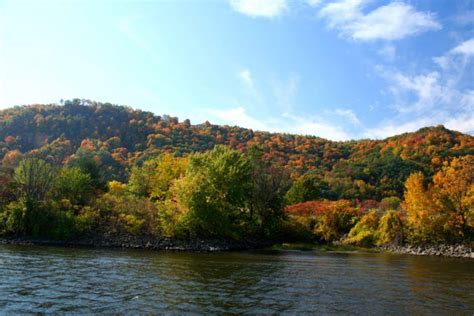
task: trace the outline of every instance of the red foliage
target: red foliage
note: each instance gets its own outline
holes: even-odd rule
[[[380,204],[378,201],[374,200],[364,200],[359,202],[358,201],[357,205],[361,212],[367,212],[368,210],[375,209],[379,208]]]
[[[325,212],[334,205],[343,201],[347,200],[333,201],[321,200],[323,201],[309,201],[296,204],[289,206],[285,209],[286,213],[290,215],[303,216],[318,215]]]
[[[337,205],[346,204],[356,208],[358,214],[364,214],[369,210],[379,208],[380,203],[375,200],[354,201],[342,200],[333,201],[323,200],[318,201],[309,201],[296,204],[288,206],[285,210],[288,215],[303,216],[319,215],[326,212]]]

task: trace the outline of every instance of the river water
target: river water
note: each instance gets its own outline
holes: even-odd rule
[[[431,314],[474,315],[474,260],[367,253],[332,253],[285,251],[262,251],[219,253],[189,253],[125,250],[83,249],[30,246],[0,246],[0,314],[39,313],[71,313],[92,314],[103,313],[138,314],[169,313],[232,314],[236,313],[261,314],[359,314],[363,315],[402,314]]]

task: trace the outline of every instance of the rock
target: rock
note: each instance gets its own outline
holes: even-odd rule
[[[421,255],[442,256],[464,258],[474,258],[474,251],[473,249],[461,244],[455,245],[442,244],[440,245],[425,245],[419,246],[407,245],[403,246],[391,245],[387,245],[380,247],[381,250],[400,254]]]

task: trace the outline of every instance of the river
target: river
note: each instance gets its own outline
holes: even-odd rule
[[[0,245],[0,314],[39,313],[80,313],[84,314],[111,313],[132,314],[171,313],[231,314],[240,313],[258,314],[262,313],[313,314],[359,314],[363,315],[400,314],[439,314],[472,315],[474,311],[474,260],[461,259],[368,253],[338,253],[279,251],[263,251],[208,253],[189,253],[128,250],[88,249],[31,246]]]

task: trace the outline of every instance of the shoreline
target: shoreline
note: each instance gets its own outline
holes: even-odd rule
[[[0,237],[0,245],[25,245],[70,247],[93,248],[120,249],[136,249],[160,251],[214,252],[256,250],[256,249],[273,250],[317,251],[330,253],[341,252],[345,253],[370,252],[377,252],[408,255],[441,257],[474,259],[474,249],[462,244],[452,245],[445,244],[435,245],[407,245],[403,246],[389,245],[370,248],[335,244],[289,243],[278,243],[247,241],[238,242],[226,240],[212,239],[203,239],[197,238],[192,240],[188,240],[164,237],[160,238],[152,237],[122,236],[91,236],[69,240],[56,240],[35,238],[17,237]]]
[[[442,244],[438,245],[410,245],[398,246],[390,245],[378,247],[381,251],[383,251],[390,253],[399,254],[415,255],[420,256],[433,256],[442,257],[459,258],[463,258],[474,259],[474,249],[466,245],[458,244],[451,245],[447,244]]]
[[[271,249],[280,250],[315,251],[334,253],[356,253],[361,252],[372,253],[376,252],[393,254],[406,255],[429,256],[434,257],[459,258],[474,259],[474,249],[462,244],[451,245],[447,244],[433,245],[417,245],[419,246],[409,245],[399,246],[395,245],[391,245],[368,247],[362,247],[337,243],[333,244],[322,244],[300,243],[283,243],[273,245]]]
[[[141,237],[133,236],[88,236],[80,238],[68,240],[57,240],[11,236],[9,237],[0,237],[0,245],[28,245],[47,246],[70,247],[97,248],[120,249],[134,249],[176,251],[203,252],[236,251],[262,248],[269,245],[260,242],[248,241],[237,242],[233,241],[217,239],[202,239],[198,238],[190,240],[164,237],[159,238],[142,236]]]

